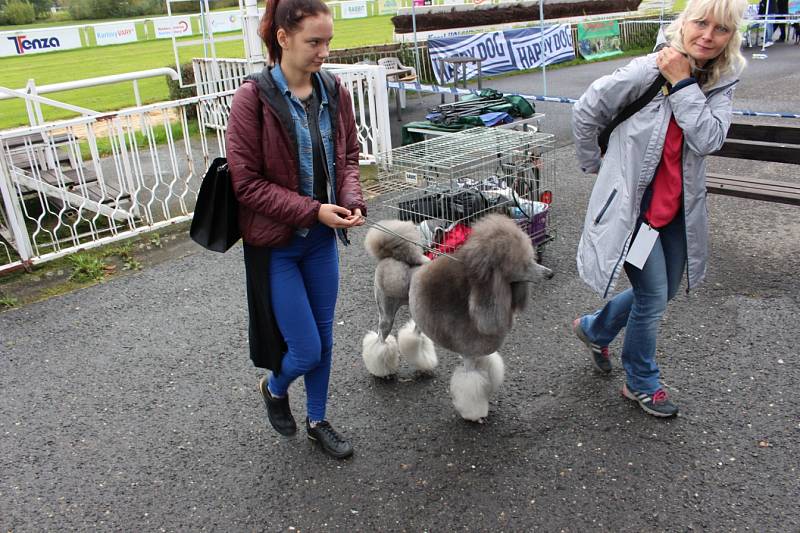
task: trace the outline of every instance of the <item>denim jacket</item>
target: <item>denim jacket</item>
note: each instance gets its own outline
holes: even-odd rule
[[[274,82],[284,97],[290,109],[297,138],[298,157],[300,165],[300,191],[303,195],[313,197],[313,160],[312,143],[308,118],[303,104],[296,96],[292,95],[280,66],[276,65],[271,71]],[[318,123],[319,121],[320,136],[322,140],[327,173],[326,179],[331,189],[332,182],[331,178],[334,174],[334,146],[327,94],[319,74],[314,74],[314,82],[319,91],[320,101]],[[306,234],[308,230],[304,229],[302,234]]]

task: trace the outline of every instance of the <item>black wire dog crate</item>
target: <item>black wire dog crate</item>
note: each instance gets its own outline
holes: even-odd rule
[[[464,131],[397,148],[378,157],[378,180],[383,191],[382,204],[395,212],[397,218],[419,224],[422,243],[431,257],[450,252],[469,235],[471,224],[487,213],[501,213],[513,218],[530,237],[540,254],[547,243],[555,238],[555,160],[551,153],[555,136],[535,131],[522,131],[493,128],[473,128]]]

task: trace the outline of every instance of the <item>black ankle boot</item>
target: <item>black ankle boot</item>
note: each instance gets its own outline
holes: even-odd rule
[[[269,421],[274,429],[279,433],[285,436],[290,436],[295,434],[297,430],[297,426],[290,409],[288,395],[281,398],[274,398],[269,392],[267,384],[267,378],[265,377],[259,381],[259,389],[265,402]]]
[[[319,443],[326,454],[337,459],[344,459],[353,455],[353,449],[349,442],[337,432],[332,427],[327,421],[318,422],[313,428],[306,418],[306,426],[308,434],[308,438]]]

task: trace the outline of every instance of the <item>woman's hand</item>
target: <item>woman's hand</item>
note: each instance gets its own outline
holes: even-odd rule
[[[361,209],[356,209],[352,212],[346,208],[333,204],[321,204],[318,214],[318,220],[327,226],[336,229],[343,229],[364,224],[365,219],[361,214]]]
[[[356,208],[348,218],[352,223],[351,227],[360,226],[366,222],[366,218],[362,214],[360,208]]]
[[[682,54],[676,50],[670,47],[664,47],[658,52],[656,61],[658,68],[670,84],[674,84],[691,76],[691,66],[688,59]]]

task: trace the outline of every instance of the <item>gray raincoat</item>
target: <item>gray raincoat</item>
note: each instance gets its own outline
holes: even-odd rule
[[[643,196],[659,165],[670,117],[674,116],[684,135],[682,156],[683,202],[686,231],[688,266],[688,288],[698,285],[705,276],[708,252],[708,228],[705,179],[705,157],[722,146],[731,120],[733,91],[738,80],[733,76],[723,76],[715,85],[702,89],[696,84],[687,86],[668,96],[660,93],[640,111],[616,127],[611,135],[605,156],[601,158],[597,140],[599,133],[630,103],[646,92],[658,75],[655,53],[632,61],[612,74],[599,79],[590,86],[573,108],[572,124],[578,162],[583,172],[598,174],[589,203],[577,255],[577,265],[580,276],[593,289],[605,298],[609,295],[619,276],[639,214]]]

